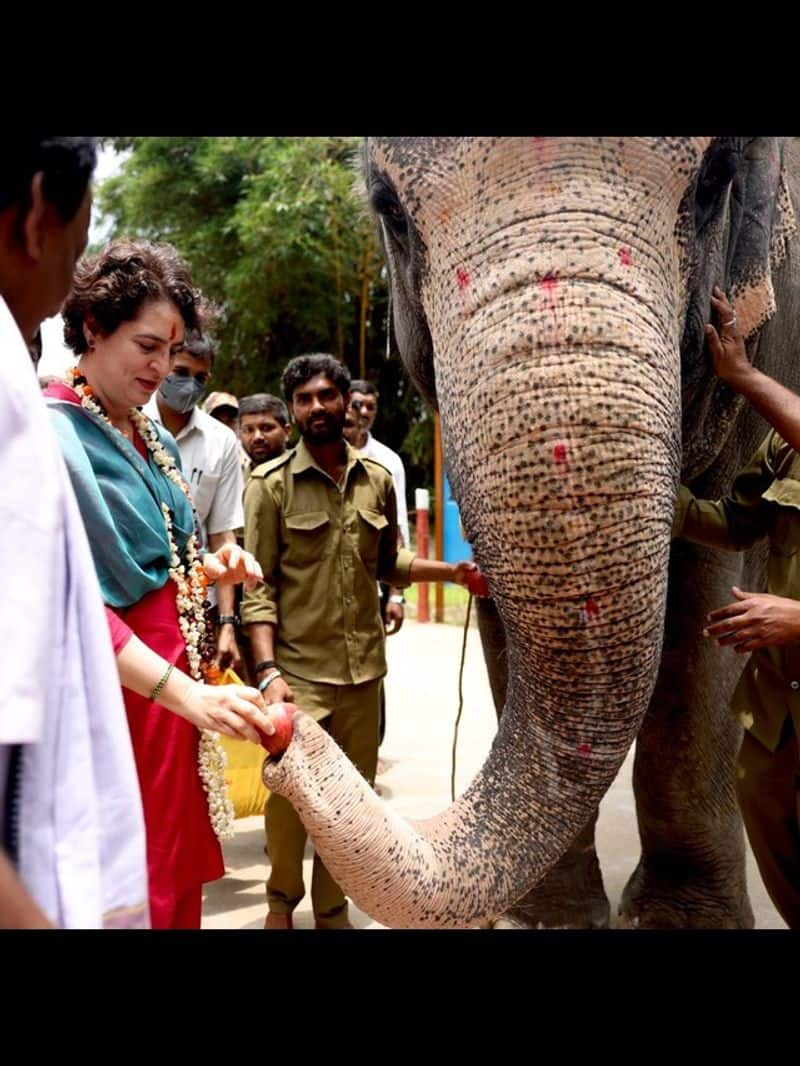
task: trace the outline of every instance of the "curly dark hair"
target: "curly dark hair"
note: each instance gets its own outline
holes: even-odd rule
[[[84,322],[103,336],[110,336],[121,324],[135,319],[145,302],[167,299],[177,307],[187,329],[203,332],[209,327],[213,311],[193,284],[189,270],[174,246],[120,238],[108,244],[99,254],[82,260],[76,268],[71,289],[62,309],[64,321],[64,343],[77,355],[83,354],[88,347],[83,328]]]
[[[283,372],[281,382],[282,390],[287,403],[291,406],[294,392],[297,387],[304,384],[312,378],[320,374],[326,375],[340,391],[343,395],[347,395],[350,390],[350,374],[347,368],[337,361],[332,355],[323,353],[317,353],[294,357],[287,365]]]

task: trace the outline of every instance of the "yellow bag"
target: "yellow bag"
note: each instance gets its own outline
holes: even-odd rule
[[[263,748],[247,741],[240,741],[220,734],[219,739],[227,757],[225,777],[229,795],[233,804],[236,818],[240,818],[263,814],[265,805],[269,792],[263,783],[261,776],[262,765],[267,754]],[[223,672],[215,684],[245,684],[232,669],[229,668]]]

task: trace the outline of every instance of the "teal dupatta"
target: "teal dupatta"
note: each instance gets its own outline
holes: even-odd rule
[[[47,400],[53,424],[71,479],[88,537],[104,601],[112,607],[129,607],[165,584],[169,576],[170,550],[161,503],[165,502],[172,512],[173,532],[179,552],[183,556],[188,539],[195,529],[193,507],[181,489],[166,477],[149,452],[146,461],[131,443],[108,423],[74,402],[49,396]],[[177,446],[171,433],[153,423],[163,446],[181,468]]]

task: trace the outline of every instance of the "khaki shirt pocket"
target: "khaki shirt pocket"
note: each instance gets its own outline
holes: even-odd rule
[[[358,524],[359,553],[364,564],[372,565],[377,563],[380,542],[382,531],[388,524],[388,520],[384,514],[367,508],[357,508],[360,520]]]
[[[287,562],[306,565],[320,560],[330,548],[330,517],[327,512],[319,510],[286,514],[284,520],[288,531],[287,542]]]

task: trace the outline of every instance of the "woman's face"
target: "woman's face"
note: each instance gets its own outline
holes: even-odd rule
[[[85,329],[91,350],[82,357],[80,368],[108,411],[123,411],[143,405],[149,400],[171,368],[174,357],[181,348],[184,340],[184,323],[178,308],[167,299],[145,303],[135,319],[123,323],[112,333],[105,337]]]

